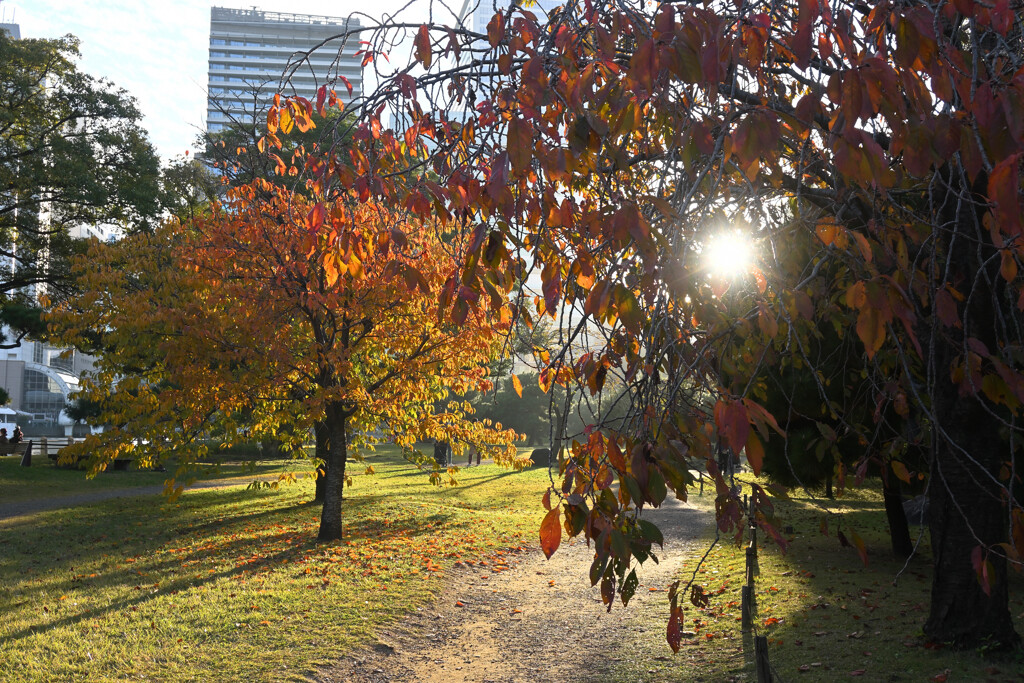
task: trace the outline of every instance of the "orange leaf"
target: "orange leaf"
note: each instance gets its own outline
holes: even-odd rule
[[[856,331],[864,346],[869,359],[873,358],[874,354],[881,348],[885,339],[885,322],[881,311],[871,306],[866,306],[859,311],[856,327]]]
[[[899,479],[909,484],[910,482],[910,474],[905,465],[899,461],[892,461],[891,465],[894,472]]]
[[[521,382],[517,375],[513,374],[511,377],[513,387],[519,397],[522,398],[523,391],[523,387]]]
[[[745,448],[747,459],[755,475],[760,476],[762,465],[764,458],[764,449],[754,430],[750,430],[746,443]]]

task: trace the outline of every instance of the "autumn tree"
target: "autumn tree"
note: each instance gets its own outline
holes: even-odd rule
[[[78,41],[70,35],[56,40],[14,39],[0,31],[0,254],[11,264],[0,277],[0,320],[12,329],[15,337],[7,345],[16,345],[25,334],[46,331],[39,321],[40,306],[24,292],[32,287],[53,297],[61,296],[68,288],[68,258],[80,250],[68,231],[82,225],[109,224],[133,230],[153,224],[161,212],[158,197],[159,160],[139,124],[141,116],[129,94],[79,71],[74,61],[78,56]]]
[[[437,2],[428,23],[398,16],[360,31],[367,66],[376,70],[377,88],[363,96],[354,148],[342,168],[327,155],[301,169],[298,179],[329,178],[333,191],[406,206],[419,216],[480,223],[453,288],[466,306],[486,295],[487,277],[524,258],[544,280],[536,311],[555,316],[571,331],[565,350],[587,335],[587,354],[552,353],[539,382],[575,386],[577,394],[601,392],[609,372],[621,373],[633,400],[624,428],[593,428],[559,464],[560,484],[549,492],[540,542],[549,555],[565,531],[596,543],[591,574],[609,605],[617,593],[625,602],[636,588],[633,560],[646,560],[659,536],[636,515],[671,492],[685,498],[690,464],[704,461],[717,482],[719,525],[726,532],[743,528],[737,499],[711,456],[716,441],[744,455],[758,473],[767,437],[785,432],[751,391],[761,367],[801,355],[818,326],[850,316],[877,406],[907,425],[891,434],[928,429],[927,463],[934,573],[927,637],[961,646],[1010,646],[1018,643],[1007,605],[1007,567],[1022,562],[1024,519],[1016,475],[1021,400],[1020,175],[1024,54],[1016,5],[959,0],[934,4],[879,2],[625,3],[587,0],[569,2],[544,25],[520,3],[494,15],[484,36],[454,22]],[[761,254],[746,283],[709,280],[701,253],[723,226],[744,229]],[[799,282],[775,275],[793,228],[814,236],[822,245]],[[384,54],[405,35],[413,37],[410,63]],[[755,485],[756,520],[769,534],[766,493]],[[682,609],[674,591],[669,642],[677,647]],[[853,418],[871,433],[875,412]],[[738,314],[728,289],[747,304]]]
[[[513,434],[467,418],[467,406],[454,401],[439,412],[432,406],[448,392],[461,393],[487,385],[486,365],[500,336],[501,312],[466,310],[456,327],[438,302],[450,262],[434,226],[374,203],[315,202],[259,179],[259,188],[244,186],[229,190],[227,203],[187,223],[171,222],[152,234],[134,235],[114,245],[94,245],[88,258],[78,261],[85,295],[54,314],[51,325],[70,343],[83,343],[98,332],[109,350],[99,358],[99,374],[86,381],[84,395],[104,406],[103,421],[116,427],[86,440],[77,450],[90,456],[94,471],[128,448],[138,450],[140,437],[152,444],[142,457],[194,457],[202,452],[198,441],[216,424],[225,432],[244,426],[257,434],[277,434],[283,424],[323,427],[327,434],[326,482],[319,540],[336,540],[342,535],[341,502],[352,445],[372,442],[378,432],[409,450],[417,439],[432,437],[474,445],[509,465],[514,461]]]

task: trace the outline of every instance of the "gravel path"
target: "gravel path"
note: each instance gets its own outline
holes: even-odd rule
[[[142,497],[163,495],[164,485],[149,485],[107,490],[0,504],[0,521],[29,515],[48,510],[78,506],[123,497]],[[222,488],[247,485],[254,481],[254,477],[234,477],[218,480],[196,482],[189,486],[185,490]],[[273,480],[277,477],[258,477],[259,480]]]
[[[658,565],[648,562],[637,572],[642,584],[627,609],[617,602],[609,614],[601,603],[599,589],[586,578],[593,552],[582,541],[562,546],[548,562],[537,548],[524,552],[509,570],[494,575],[482,567],[453,569],[446,575],[446,586],[433,606],[408,617],[394,627],[378,635],[378,642],[319,672],[320,683],[525,683],[606,681],[612,668],[634,648],[647,653],[653,666],[670,659],[671,652],[663,639],[668,600],[664,591],[687,558],[699,557],[705,544],[699,540],[713,520],[713,512],[673,500],[644,516],[658,524],[667,540]],[[658,610],[657,628],[643,626],[635,616],[642,610]]]

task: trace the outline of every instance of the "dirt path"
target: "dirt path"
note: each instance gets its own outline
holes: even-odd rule
[[[109,500],[114,498],[155,496],[163,494],[164,485],[149,485],[97,491],[0,504],[0,520],[6,520],[29,515],[48,510],[71,507]],[[218,480],[195,482],[184,490],[223,488],[237,486],[246,486],[256,479],[263,480],[273,480],[277,477],[234,477]]]
[[[586,577],[593,554],[584,543],[564,544],[548,562],[536,548],[519,556],[518,566],[495,575],[483,567],[453,569],[446,578],[446,587],[432,607],[410,616],[390,630],[379,634],[379,643],[346,657],[318,675],[321,683],[382,683],[405,682],[440,683],[566,683],[608,680],[610,669],[635,650],[647,652],[653,667],[669,659],[670,650],[664,643],[664,620],[668,613],[665,589],[686,559],[695,557],[703,548],[699,539],[713,521],[713,513],[675,500],[646,516],[662,528],[666,541],[660,564],[647,563],[637,572],[642,584],[626,610],[618,602],[609,614],[601,603],[599,588],[592,588]],[[662,619],[649,623],[636,617],[653,609]]]

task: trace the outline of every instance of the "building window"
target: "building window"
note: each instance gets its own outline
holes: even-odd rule
[[[40,415],[49,420],[55,420],[65,405],[65,399],[56,382],[45,374],[32,370],[26,369],[24,373],[22,410],[29,413]]]
[[[35,342],[33,346],[33,362],[43,364],[43,350],[44,352],[43,344]]]
[[[223,39],[211,38],[210,43],[212,45],[225,45],[226,41]]]
[[[74,372],[74,357],[75,351],[71,348],[61,353],[52,355],[49,364],[52,368],[71,374]]]

